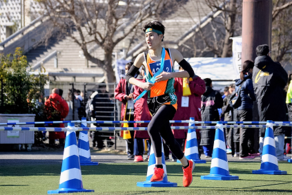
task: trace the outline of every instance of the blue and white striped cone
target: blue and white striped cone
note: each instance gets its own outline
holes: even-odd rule
[[[98,165],[98,162],[93,162],[91,161],[91,157],[89,143],[88,135],[88,131],[80,131],[79,135],[78,146],[79,153],[80,159],[80,165],[83,166]],[[83,116],[81,126],[83,127],[87,127],[86,118],[84,117]]]
[[[202,181],[203,180],[238,180],[239,178],[240,177],[236,176],[229,175],[229,170],[227,157],[226,150],[226,146],[224,136],[223,124],[221,121],[217,122],[217,128],[215,133],[215,137],[213,149],[211,165],[210,174],[205,176],[201,176]]]
[[[261,168],[258,170],[253,170],[252,173],[255,174],[266,174],[279,175],[283,175],[288,174],[286,173],[288,172],[279,170],[278,165],[278,160],[276,156],[275,147],[275,143],[273,131],[273,126],[274,122],[272,121],[267,121],[267,122],[264,141],[261,164]]]
[[[197,137],[196,133],[196,129],[188,129],[187,140],[185,150],[185,155],[188,160],[192,160],[196,163],[206,163],[206,160],[202,160],[199,158],[198,147]],[[191,117],[190,120],[189,126],[195,126],[195,122],[194,117]]]
[[[51,194],[67,193],[82,192],[94,192],[94,190],[89,190],[83,189],[82,178],[81,172],[80,165],[78,150],[76,142],[76,134],[74,130],[74,123],[69,123],[67,127],[72,129],[72,131],[67,131],[64,150],[62,166],[60,180],[59,185],[59,189],[55,190],[50,190],[46,193]]]
[[[164,171],[164,176],[162,181],[155,182],[151,182],[150,180],[154,173],[155,163],[156,165],[156,160],[153,147],[154,147],[152,143],[151,145],[150,155],[149,159],[147,172],[146,181],[142,182],[137,182],[137,186],[140,187],[177,187],[177,183],[168,182],[165,161],[163,145],[162,143],[162,163]]]

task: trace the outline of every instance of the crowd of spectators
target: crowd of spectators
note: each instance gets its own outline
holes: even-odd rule
[[[291,80],[291,74],[288,81],[287,73],[280,64],[273,61],[269,56],[269,49],[268,45],[259,45],[256,49],[257,56],[254,63],[252,60],[246,60],[242,66],[242,70],[233,84],[225,87],[222,93],[213,88],[212,80],[208,78],[201,79],[198,74],[194,78],[188,79],[176,78],[174,85],[176,91],[178,107],[174,120],[187,120],[191,117],[194,117],[196,121],[253,121],[254,109],[257,109],[260,121],[265,121],[269,120],[278,121],[288,121],[288,114],[292,117],[292,86],[289,86],[287,93],[286,104],[285,103],[285,86],[289,85]],[[265,129],[260,129],[258,137],[255,133],[259,132],[252,128],[225,128],[225,132],[227,152],[240,159],[252,159],[261,156]],[[143,90],[134,88],[122,78],[115,91],[115,98],[122,103],[121,120],[149,120],[151,117],[147,105],[147,94],[141,102],[133,105],[133,101]],[[281,127],[274,127],[274,132],[276,147],[276,155],[279,160],[287,160],[288,157],[284,155],[290,151],[289,139],[285,139],[285,134],[291,137],[291,128]],[[212,153],[215,134],[215,130],[208,129],[197,130],[197,135],[199,146],[199,152],[207,157],[212,157]],[[138,137],[136,132],[132,132],[131,139],[127,140],[128,159],[133,159],[137,162],[139,162],[136,157],[141,155],[143,149],[142,146],[141,138],[149,140],[148,136]],[[173,134],[182,148],[187,134],[186,130],[175,130]],[[183,92],[183,82],[187,82],[191,93],[186,96]],[[169,160],[169,149],[164,145],[165,160]],[[132,63],[126,64],[126,71],[129,69]],[[175,126],[188,125],[186,124],[172,124]],[[142,79],[143,74],[140,74],[138,79]],[[177,160],[173,154],[172,156],[173,161]],[[137,152],[133,152],[135,148],[139,148]],[[283,151],[286,143],[286,151]],[[129,110],[129,105],[133,106]],[[135,90],[135,96],[132,95]]]
[[[187,120],[192,116],[197,121],[253,121],[254,111],[256,109],[259,116],[259,121],[265,121],[269,120],[278,121],[283,121],[292,120],[292,96],[291,73],[288,78],[287,73],[280,64],[273,61],[269,56],[269,49],[268,45],[259,45],[256,49],[257,56],[255,60],[246,60],[242,66],[242,70],[233,84],[225,87],[221,93],[213,88],[212,80],[208,78],[201,79],[198,74],[191,78],[175,78],[174,87],[176,91],[178,108],[173,120]],[[47,120],[80,120],[85,116],[87,120],[98,121],[113,120],[114,100],[109,97],[105,84],[101,84],[96,91],[90,95],[88,101],[85,101],[83,93],[78,90],[69,91],[66,100],[62,98],[63,92],[61,89],[53,89],[52,94],[45,100],[45,107],[48,113]],[[265,129],[260,129],[257,137],[255,129],[249,128],[224,128],[227,152],[240,159],[251,159],[261,156]],[[147,93],[135,103],[132,101],[141,94],[143,90],[130,84],[123,77],[119,82],[115,90],[114,98],[121,102],[121,120],[137,121],[150,120],[151,116],[147,104]],[[128,159],[138,162],[148,159],[143,159],[144,150],[144,146],[151,145],[148,132],[136,131],[130,131],[130,138],[126,138]],[[289,139],[285,139],[285,135],[291,138],[291,127],[276,126],[274,130],[276,149],[276,155],[279,160],[286,160],[288,157],[283,154],[288,153],[291,147]],[[200,154],[204,154],[207,158],[212,156],[213,147],[215,134],[215,130],[209,129],[197,130],[197,136]],[[93,147],[100,149],[104,148],[104,139],[109,139],[109,136],[104,136],[102,132],[95,131],[92,134]],[[64,145],[65,134],[62,132],[49,132],[49,141],[50,145],[55,145],[55,140],[59,139],[60,145]],[[173,134],[182,148],[187,135],[187,130],[174,130]],[[143,68],[141,68],[136,78],[145,81]],[[147,126],[147,124],[129,123],[129,127],[142,127]],[[169,149],[164,144],[164,151],[167,161],[169,158]],[[189,87],[190,93],[186,95],[184,92],[184,83]],[[125,71],[129,70],[133,63],[128,63],[125,68]],[[48,126],[54,126],[63,127],[65,124],[51,124]],[[174,126],[186,126],[189,124],[171,124]],[[173,154],[172,156],[173,161],[177,160]],[[97,122],[94,126],[101,126]],[[143,141],[147,139],[147,144]]]

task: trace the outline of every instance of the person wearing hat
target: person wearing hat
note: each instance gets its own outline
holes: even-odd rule
[[[281,65],[280,63],[275,62],[270,58],[269,53],[270,52],[268,44],[265,44],[257,46],[256,51],[257,56],[255,60],[252,79],[253,79],[253,84],[257,100],[259,119],[261,121],[273,120],[274,121],[287,121],[286,111],[285,96],[284,89],[287,83],[288,77],[287,73]],[[273,127],[276,147],[276,155],[279,160],[287,160],[288,157],[284,156],[284,142],[285,132],[286,128],[282,126]],[[265,132],[264,127],[260,131],[260,147],[259,151],[262,156],[263,144],[263,140]]]

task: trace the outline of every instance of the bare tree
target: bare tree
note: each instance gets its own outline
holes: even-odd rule
[[[202,29],[200,29],[200,35],[205,44],[209,51],[213,52],[216,56],[221,57],[227,57],[232,55],[232,41],[230,38],[234,36],[237,31],[238,33],[242,26],[237,24],[241,23],[241,1],[235,0],[223,1],[225,0],[205,0],[205,2],[210,8],[214,13],[221,12],[216,18],[212,18],[209,25],[210,27],[209,33],[207,33]]]
[[[95,0],[37,0],[44,8],[46,14],[60,33],[61,34],[70,36],[80,47],[86,59],[103,69],[107,83],[111,83],[115,81],[114,72],[112,66],[112,54],[116,46],[127,37],[137,31],[137,27],[140,27],[141,23],[144,21],[162,14],[164,7],[169,7],[172,1],[166,0]],[[104,51],[104,56],[94,56],[88,49],[95,44]],[[79,33],[72,33],[77,31]]]
[[[272,14],[273,14],[272,36],[272,56],[275,60],[279,62],[284,61],[290,61],[292,60],[291,56],[292,46],[292,29],[291,25],[292,19],[292,1],[282,0],[276,0],[275,2],[274,0],[274,5]]]

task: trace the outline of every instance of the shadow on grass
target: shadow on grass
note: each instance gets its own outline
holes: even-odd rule
[[[136,175],[142,175],[146,176],[148,164],[144,163],[143,164],[131,163],[120,164],[122,163],[115,164],[102,164],[102,163],[96,166],[81,166],[82,175]],[[55,165],[57,164],[46,164],[48,163],[41,164],[42,160],[38,165],[30,165],[25,163],[24,165],[16,165],[12,164],[3,166],[0,166],[0,176],[34,176],[32,175],[39,176],[45,176],[47,175],[52,176],[56,176],[60,175],[61,169],[61,164]],[[169,175],[182,175],[182,167],[178,164],[167,164],[167,171]],[[208,175],[210,172],[210,165],[206,164],[204,165],[196,166],[194,173],[196,175]],[[240,174],[251,174],[251,170],[239,169],[231,169],[229,173],[233,175]]]
[[[7,184],[3,184],[5,185],[0,185],[0,187],[5,186],[3,187],[12,186],[10,187],[19,186],[30,186],[28,185],[17,185],[9,184],[11,185]]]

